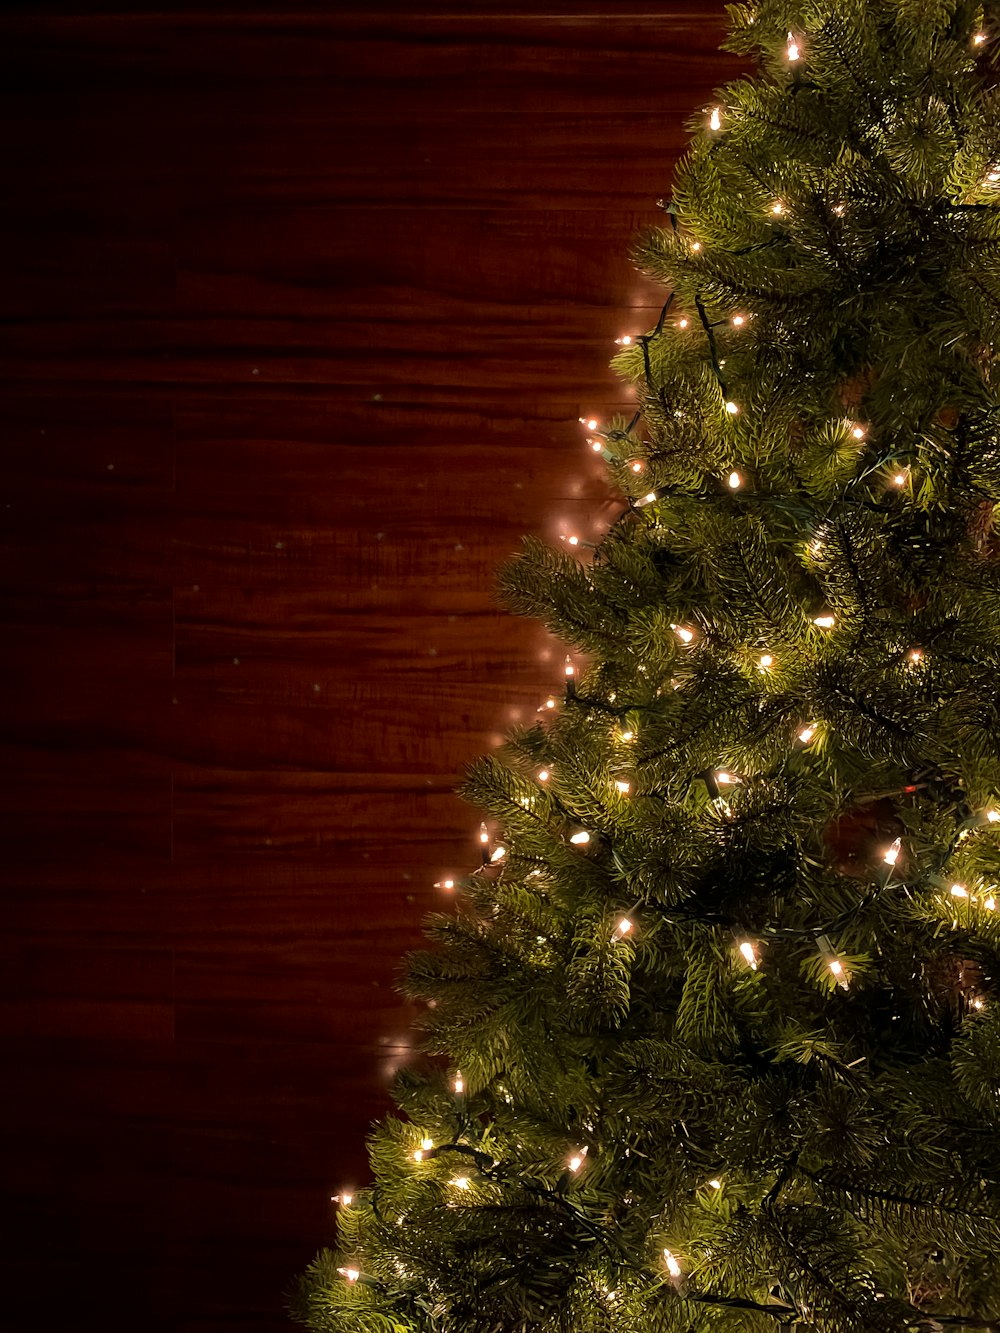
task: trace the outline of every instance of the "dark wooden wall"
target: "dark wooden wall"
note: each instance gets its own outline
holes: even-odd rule
[[[5,205],[0,209],[2,434],[3,938],[0,961],[0,1100],[7,1217],[0,1327],[9,1333],[278,1331],[285,1285],[332,1233],[331,1192],[364,1179],[363,1137],[413,1039],[392,979],[443,874],[475,865],[477,816],[449,794],[463,765],[560,686],[560,655],[538,628],[501,614],[492,603],[493,571],[525,532],[598,531],[616,509],[576,419],[617,399],[606,365],[616,335],[653,322],[658,295],[628,267],[628,240],[657,214],[687,117],[735,67],[717,54],[722,4],[635,0],[609,15],[593,0],[488,7],[450,0],[427,15],[401,2],[288,10],[216,6],[28,6],[3,21],[0,90]]]

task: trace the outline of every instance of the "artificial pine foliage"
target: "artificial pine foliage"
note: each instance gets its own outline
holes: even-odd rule
[[[561,635],[577,667],[563,702],[471,769],[464,791],[489,819],[495,850],[485,869],[462,882],[459,910],[429,923],[434,948],[410,960],[405,993],[426,1003],[426,1045],[438,1067],[398,1082],[399,1117],[379,1125],[371,1141],[372,1186],[341,1211],[339,1254],[322,1253],[303,1282],[294,1310],[312,1329],[354,1333],[670,1333],[806,1329],[836,1333],[1000,1327],[1000,532],[1000,366],[994,344],[1000,311],[1000,98],[988,74],[992,16],[966,0],[767,0],[733,8],[729,49],[759,58],[758,76],[726,87],[696,121],[663,227],[640,242],[636,262],[668,289],[660,322],[615,359],[641,410],[597,433],[625,509],[589,559],[531,541],[501,575],[506,603]]]

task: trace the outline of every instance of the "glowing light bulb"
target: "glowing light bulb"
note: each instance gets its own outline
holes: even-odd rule
[[[991,823],[1000,823],[1000,812],[993,810],[989,810],[986,815],[987,820]]]
[[[828,967],[832,974],[839,979],[843,976],[844,971],[843,966],[838,959],[829,960]]]
[[[590,842],[590,834],[586,830],[582,830],[570,836],[570,843],[577,845],[584,845]]]
[[[593,439],[589,441],[592,450],[596,453],[602,452],[603,446],[601,440]]]
[[[892,479],[892,484],[898,487],[905,486],[907,478],[906,473],[895,473]]]
[[[798,739],[807,745],[813,738],[816,730],[815,725],[810,724],[803,728],[798,734]]]
[[[489,839],[489,833],[485,821],[480,825],[479,838],[480,843],[484,846],[488,845]]]
[[[987,39],[986,34],[982,32],[976,32],[971,39],[974,46],[981,46]]]
[[[631,470],[635,473],[640,473],[643,469],[643,462],[636,460],[631,463]]]
[[[588,419],[581,417],[579,420],[581,424],[585,425],[588,430],[593,431],[598,428],[598,421],[592,418]]]
[[[717,1179],[713,1179],[708,1182],[710,1187],[716,1190],[720,1190],[722,1187],[722,1182]]]
[[[735,415],[739,413],[739,407],[734,401],[727,401],[725,405],[726,412],[730,415]]]
[[[351,1206],[353,1199],[353,1194],[349,1191],[344,1191],[331,1197],[331,1201],[339,1203],[343,1206],[347,1207]]]
[[[739,473],[734,471],[729,474],[727,479],[728,485],[731,489],[738,489],[742,483],[742,479]]]
[[[621,732],[620,736],[621,740],[627,742],[633,740],[635,737],[635,733],[629,729]]]
[[[623,335],[615,340],[617,345],[626,346],[630,346],[633,340],[630,335]]]
[[[693,640],[695,636],[692,630],[683,626],[672,626],[675,632],[684,644],[690,644]]]
[[[907,655],[910,662],[915,664],[920,662],[923,656],[922,651],[918,648],[912,648]]]
[[[434,883],[434,887],[449,891],[454,889],[455,885],[455,881],[450,878]]]
[[[468,1190],[470,1186],[469,1178],[460,1176],[452,1179],[451,1184],[455,1187],[461,1190]]]
[[[561,535],[560,539],[572,546],[577,546],[579,543],[579,539],[576,535],[564,536],[566,535]]]
[[[717,106],[711,109],[709,121],[709,126],[712,131],[719,131],[721,128],[721,109]]]
[[[787,38],[787,45],[786,54],[789,62],[794,62],[799,60],[800,56],[800,49],[793,35],[790,31]]]
[[[854,439],[860,441],[864,439],[866,434],[865,428],[859,424],[854,424],[851,429],[851,434]]]
[[[784,212],[784,205],[779,201],[775,201],[771,206],[770,212],[775,216],[781,216]]]
[[[977,997],[972,1000],[972,1007],[978,1010],[982,1010],[984,1007],[984,1003],[982,999]]]
[[[762,670],[767,670],[773,665],[774,659],[770,653],[763,653],[759,660],[759,665]]]
[[[655,492],[648,492],[639,503],[643,505],[647,505],[656,502],[657,497]]]
[[[896,838],[883,855],[883,861],[890,866],[895,866],[897,862],[901,849],[901,838]]]
[[[678,322],[677,327],[681,329],[685,329],[689,327],[689,321],[685,318],[681,318]]]
[[[752,970],[756,970],[758,965],[758,960],[753,945],[748,941],[742,941],[739,946],[739,951]]]
[[[421,1148],[425,1151],[430,1151],[434,1148],[433,1140],[429,1138],[423,1138],[421,1142]]]
[[[414,1150],[413,1156],[413,1160],[419,1163],[423,1161],[424,1156],[424,1152],[422,1149]]]
[[[541,782],[547,782],[550,777],[550,771],[544,768],[537,773],[537,779]]]
[[[506,847],[501,844],[495,848],[491,856],[491,862],[496,863],[503,860],[507,853]]]
[[[995,183],[1000,180],[1000,170],[994,169],[988,173],[986,178],[988,182]]]
[[[814,618],[812,623],[817,626],[824,629],[832,628],[835,624],[835,619],[833,614],[825,613]]]
[[[968,899],[969,895],[967,889],[963,886],[959,884],[952,884],[950,891],[952,896],[961,899]]]
[[[633,924],[629,918],[623,918],[618,923],[616,929],[619,935],[623,936],[629,933],[633,929]]]
[[[360,1271],[356,1269],[348,1267],[341,1267],[336,1271],[346,1278],[348,1282],[353,1283],[359,1279],[360,1275]]]
[[[453,1083],[453,1090],[456,1095],[461,1095],[464,1091],[464,1081],[460,1071],[457,1071]]]
[[[736,327],[742,327],[746,321],[744,316],[738,314],[732,317],[731,323]]]
[[[568,1164],[569,1170],[575,1173],[582,1165],[588,1151],[584,1148],[570,1158]]]
[[[692,243],[691,248],[693,252],[700,252],[702,248],[702,243],[696,241]]]
[[[665,1263],[670,1276],[676,1278],[680,1276],[682,1271],[679,1263],[670,1250],[665,1248],[663,1252]]]
[[[626,781],[620,780],[616,780],[615,783],[616,788],[619,793],[624,795],[630,793],[630,784]]]
[[[721,785],[735,785],[740,783],[741,779],[737,776],[727,771],[721,770],[716,772],[715,777],[717,782]]]
[[[546,710],[550,710],[554,709],[556,705],[554,699],[550,697],[546,701],[544,707]]]
[[[990,893],[983,901],[983,905],[986,910],[994,911],[996,907],[996,901],[994,896]]]
[[[572,678],[575,674],[575,670],[571,659],[567,654],[565,661],[564,671],[567,678]]]
[[[834,214],[841,218],[844,215],[846,206],[841,202],[833,207]]]

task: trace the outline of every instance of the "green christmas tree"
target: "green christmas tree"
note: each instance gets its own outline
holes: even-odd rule
[[[490,821],[484,868],[459,883],[459,911],[430,921],[432,949],[409,960],[405,993],[425,1003],[430,1072],[404,1075],[396,1093],[402,1115],[378,1126],[370,1144],[373,1183],[339,1213],[340,1250],[318,1256],[294,1305],[312,1329],[370,1333],[606,1333],[805,1329],[836,1333],[1000,1327],[1000,533],[1000,362],[1000,98],[988,75],[992,15],[966,0],[764,0],[732,9],[729,49],[758,59],[756,77],[727,86],[696,120],[665,223],[637,246],[637,264],[669,291],[657,326],[621,351],[614,364],[638,395],[639,412],[590,431],[624,500],[622,514],[593,552],[548,549],[533,539],[500,576],[507,605],[545,622],[568,646],[566,699],[472,768],[463,791]]]

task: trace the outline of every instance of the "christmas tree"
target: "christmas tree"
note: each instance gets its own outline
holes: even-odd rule
[[[596,549],[549,549],[533,539],[500,575],[507,605],[541,620],[567,644],[565,697],[470,770],[463,794],[485,813],[483,867],[457,884],[458,910],[429,922],[433,948],[409,960],[405,993],[425,1003],[430,1072],[404,1074],[395,1092],[402,1115],[378,1126],[369,1149],[374,1183],[340,1208],[338,1252],[319,1255],[294,1303],[312,1329],[356,1333],[640,1333],[797,1328],[841,1333],[1000,1326],[1000,676],[1000,368],[994,343],[1000,311],[1000,100],[987,70],[991,15],[962,0],[764,0],[732,9],[729,49],[757,59],[756,77],[727,86],[698,116],[662,227],[638,243],[637,264],[666,287],[659,323],[621,348],[614,364],[639,397],[634,418],[584,424],[623,499],[622,513]]]

